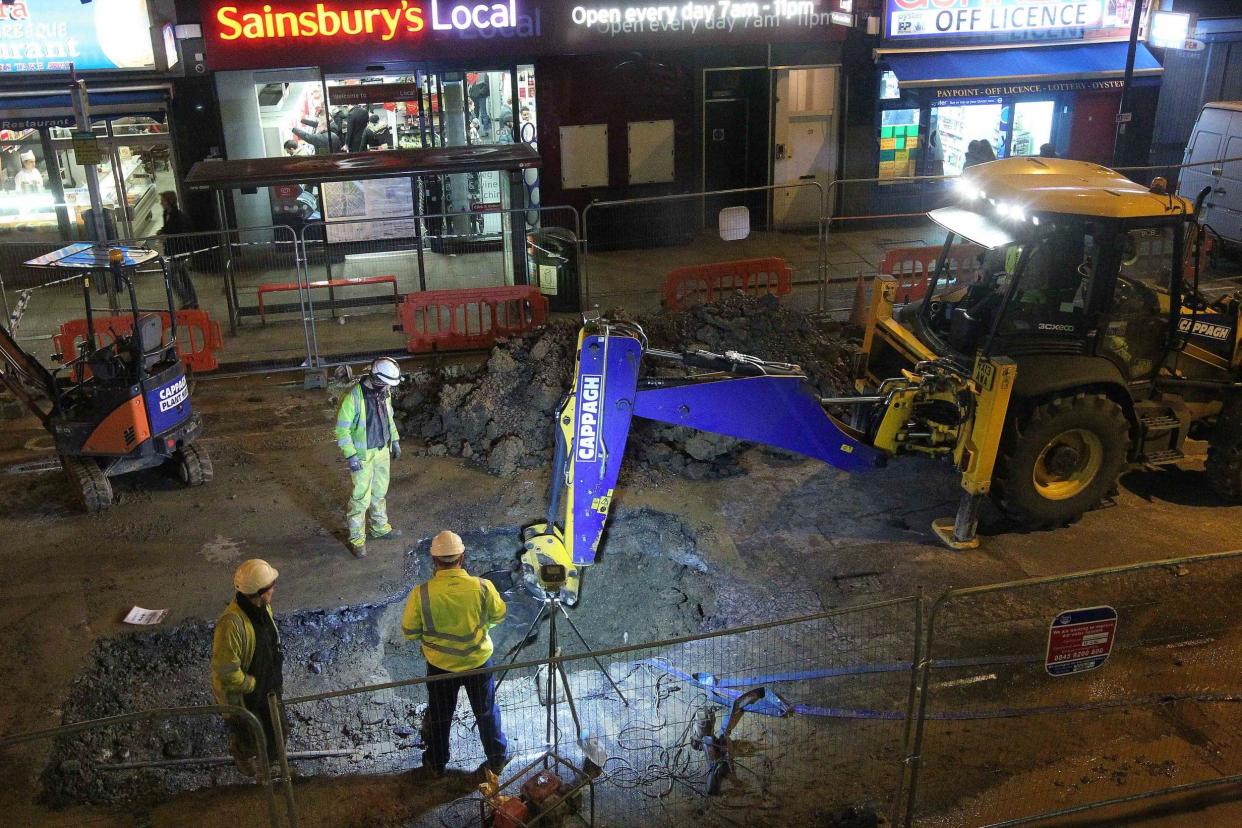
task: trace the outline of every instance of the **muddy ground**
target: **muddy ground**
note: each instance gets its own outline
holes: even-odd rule
[[[418,676],[422,662],[396,629],[403,594],[426,573],[425,541],[441,528],[454,527],[473,545],[475,571],[504,566],[519,527],[543,515],[547,471],[534,466],[500,478],[474,457],[410,456],[395,464],[389,515],[407,534],[356,561],[343,549],[340,524],[347,476],[331,439],[332,398],[280,376],[198,382],[194,399],[207,421],[217,479],[207,488],[186,491],[158,472],[120,482],[117,507],[95,518],[74,513],[57,473],[0,473],[0,651],[9,681],[0,703],[0,733],[16,733],[109,713],[207,700],[208,627],[230,596],[232,569],[245,557],[264,556],[282,571],[276,602],[289,647],[287,693],[301,694]],[[1208,496],[1193,459],[1181,470],[1130,472],[1114,502],[1055,532],[1016,534],[989,518],[981,550],[951,554],[937,545],[927,525],[957,507],[956,478],[943,466],[913,459],[853,477],[820,465],[743,447],[729,476],[698,480],[654,466],[629,474],[617,498],[616,525],[573,617],[592,647],[608,647],[853,606],[926,591],[1235,548],[1242,510]],[[884,804],[895,786],[902,732],[889,719],[746,718],[739,734],[758,745],[729,795],[706,804],[696,795],[704,767],[678,740],[704,703],[646,659],[722,674],[901,660],[906,622],[894,611],[609,660],[609,670],[641,704],[619,708],[591,664],[575,663],[568,674],[617,760],[606,768],[611,793],[601,796],[601,824],[636,825],[689,820],[706,824],[842,824],[841,808]],[[1126,790],[1127,779],[1199,779],[1205,767],[1237,772],[1237,729],[1224,706],[1183,706],[1088,717],[937,723],[928,733],[935,793],[924,805],[933,824],[972,825],[1004,814],[1008,802],[1066,802],[1083,790]],[[0,801],[11,825],[263,825],[256,791],[226,766],[175,772],[100,770],[102,764],[224,754],[218,728],[180,725],[93,734],[52,746],[46,741],[7,751],[0,763]],[[436,783],[414,783],[400,772],[417,765],[418,692],[406,690],[294,707],[291,749],[348,751],[348,755],[302,763],[296,788],[304,825],[465,825],[474,813],[469,773],[478,760],[464,714],[454,772]],[[1157,687],[1176,656],[1187,688],[1230,689],[1234,577],[1229,575],[1194,610],[1212,620],[1212,647],[1138,654],[1078,685],[1085,698]],[[893,673],[782,689],[798,703],[900,712],[905,679]],[[507,723],[524,747],[537,751],[545,725],[531,673],[517,676],[502,695]],[[1047,701],[998,668],[945,675],[981,689],[963,703],[1030,707]],[[1206,793],[1174,810],[1135,811],[1129,824],[1229,824],[1238,813],[1231,802]],[[32,419],[0,424],[0,464],[36,464],[47,457],[48,440]],[[511,622],[497,634],[498,653],[520,640],[536,607],[516,594]],[[119,622],[131,605],[171,609],[158,631],[137,631]],[[1123,583],[1111,599],[1123,603],[1132,590]],[[1130,732],[1144,747],[1118,744]]]

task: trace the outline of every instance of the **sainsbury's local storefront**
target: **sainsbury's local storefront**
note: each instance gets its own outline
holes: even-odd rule
[[[584,206],[591,200],[830,178],[839,173],[842,98],[841,45],[856,17],[841,12],[842,0],[779,0],[769,3],[566,3],[543,0],[472,2],[468,0],[344,0],[261,2],[254,0],[206,0],[201,7],[207,63],[214,76],[228,158],[367,147],[412,147],[521,141],[535,145],[545,162],[539,176],[528,170],[527,203]],[[353,200],[324,197],[323,216],[392,214],[401,202],[425,213],[510,207],[508,190],[484,174],[470,181],[425,182],[414,190],[355,191]],[[296,208],[285,194],[257,193],[236,198],[241,223],[261,224]],[[814,221],[818,205],[791,200],[770,206],[790,221]]]

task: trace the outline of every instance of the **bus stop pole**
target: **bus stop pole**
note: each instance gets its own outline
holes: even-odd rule
[[[515,285],[525,285],[529,283],[527,267],[526,220],[526,188],[522,170],[510,170],[509,175],[510,199],[510,208],[509,216],[512,245],[511,252]]]
[[[94,236],[96,243],[102,245],[110,241],[102,208],[102,199],[97,165],[90,159],[84,159],[89,162],[81,164],[86,176]],[[93,134],[92,125],[90,118],[88,94],[85,81],[75,77],[69,89],[76,122],[76,132]],[[110,309],[115,315],[118,311],[117,287],[114,276],[110,273],[103,277],[106,285]]]

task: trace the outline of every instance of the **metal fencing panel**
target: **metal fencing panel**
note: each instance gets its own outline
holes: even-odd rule
[[[309,354],[309,338],[301,317],[301,271],[295,235],[285,226],[118,240],[112,243],[160,250],[165,256],[169,273],[168,288],[158,262],[139,266],[131,276],[139,312],[167,312],[170,289],[173,308],[203,310],[225,335],[218,361],[236,366],[305,363]],[[7,310],[5,322],[14,328],[17,340],[47,367],[55,367],[56,337],[62,326],[85,318],[82,274],[27,267],[24,262],[63,247],[64,243],[43,243],[12,243],[0,245],[0,281]],[[109,314],[127,315],[132,311],[128,291],[93,273],[90,288],[97,330],[106,330]],[[278,318],[266,327],[253,318],[260,284],[289,285],[295,318]],[[75,355],[63,354],[66,362]]]
[[[522,284],[538,285],[545,295],[557,296],[559,291],[577,291],[577,279],[557,278],[558,272],[577,265],[566,256],[564,265],[541,267],[535,256],[528,256],[528,235],[553,226],[566,228],[576,240],[579,224],[577,212],[569,207],[497,210],[394,217],[382,220],[346,220],[309,223],[302,228],[299,240],[306,269],[308,317],[317,366],[406,350],[406,332],[393,329],[399,322],[397,306],[406,294],[428,291],[490,289]],[[294,308],[266,306],[264,315],[270,320]]]
[[[894,813],[902,780],[911,715],[921,600],[912,597],[698,636],[583,653],[562,618],[557,639],[566,655],[485,669],[498,677],[497,699],[513,758],[510,773],[551,751],[580,768],[587,750],[597,746],[607,760],[592,785],[596,825],[704,824],[812,824],[825,811],[848,806],[870,808],[886,816]],[[315,750],[321,722],[359,717],[391,735],[393,722],[407,722],[404,739],[388,736],[370,751],[375,772],[396,771],[418,766],[421,749],[416,734],[427,702],[427,684],[449,678],[438,676],[290,698],[284,702],[292,722],[289,750]],[[717,794],[706,794],[708,759],[694,744],[707,711],[714,711],[717,731],[724,724],[734,698],[757,686],[773,694],[743,715],[734,732],[734,769]],[[464,699],[450,733],[450,769],[471,772],[486,759]],[[477,794],[450,806],[461,822],[480,808]],[[557,670],[556,716],[548,718],[549,671]],[[547,625],[527,652],[547,646]],[[327,773],[348,773],[343,765]]]
[[[1236,625],[1237,596],[1242,588],[1242,552],[1186,558],[946,592],[930,611],[906,825],[1015,825],[1102,807],[1117,802],[1221,784],[1242,771],[1242,755],[1230,748],[1242,738],[1241,678],[1236,667],[1242,657],[1242,638]],[[1111,656],[1096,666],[1111,639]]]
[[[131,791],[141,791],[144,786],[141,763],[127,764],[125,760],[126,746],[154,740],[157,744],[169,723],[194,718],[228,717],[249,732],[257,748],[256,761],[257,781],[264,800],[264,808],[255,810],[256,822],[264,821],[273,828],[281,826],[263,726],[249,710],[225,705],[204,705],[131,712],[0,738],[0,751],[12,755],[24,746],[50,739],[52,746],[52,758],[42,774],[44,799],[54,808],[69,804],[59,799],[89,801],[95,774],[131,773]],[[86,825],[97,824],[115,824],[115,814],[100,813],[90,808],[73,813],[72,824]],[[292,813],[293,804],[291,783],[286,775],[284,787],[286,807]],[[86,755],[85,740],[96,746],[94,755]],[[116,745],[115,749],[99,749],[98,745]],[[231,808],[221,803],[220,812],[227,813]],[[188,761],[203,765],[202,759],[193,758]]]
[[[594,202],[583,213],[586,284],[584,288],[586,306],[621,306],[634,313],[649,313],[660,309],[663,287],[670,271],[686,267],[715,265],[742,260],[781,258],[792,268],[793,294],[783,301],[809,309],[821,309],[826,205],[824,188],[816,181],[793,184]],[[795,219],[788,205],[796,203],[813,205],[809,219]]]

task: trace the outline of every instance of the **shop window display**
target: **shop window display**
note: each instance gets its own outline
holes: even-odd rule
[[[938,150],[937,154],[942,162],[944,175],[958,175],[967,166],[1004,156],[1005,143],[1002,128],[1003,105],[999,98],[991,99],[978,99],[932,107],[929,131],[929,143]],[[984,148],[979,142],[987,144]]]
[[[920,125],[920,111],[916,109],[883,110],[880,132],[880,145],[879,178],[884,179],[891,179],[914,176],[920,149],[919,129]]]
[[[38,130],[6,131],[0,135],[0,234],[31,241],[74,240],[94,238],[94,225],[85,169],[76,162],[68,129],[51,127],[46,143]],[[92,125],[105,158],[97,167],[105,227],[112,238],[138,238],[156,233],[161,223],[157,192],[176,189],[177,181],[166,126],[146,116],[125,116]],[[48,145],[53,150],[50,159],[44,152]]]

